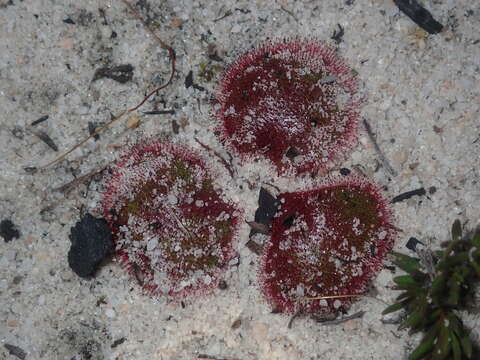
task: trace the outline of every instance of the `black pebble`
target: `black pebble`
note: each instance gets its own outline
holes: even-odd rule
[[[109,227],[104,219],[98,219],[87,213],[86,215],[71,228],[70,239],[72,244],[68,254],[68,263],[72,270],[80,277],[87,278],[92,276],[100,262],[106,257],[112,253],[113,249],[112,235]]]
[[[19,238],[20,237],[20,233],[18,229],[16,227],[11,220],[7,219],[5,219],[0,222],[0,236],[4,238],[5,242],[8,242],[15,238]]]

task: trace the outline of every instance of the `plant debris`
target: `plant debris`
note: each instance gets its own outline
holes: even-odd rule
[[[344,28],[339,24],[337,24],[338,28],[338,33],[337,30],[334,30],[333,34],[330,38],[336,42],[336,44],[340,44],[343,40],[343,37],[345,33],[344,30]]]
[[[71,18],[67,18],[61,21],[65,22],[64,23],[68,24],[75,25],[75,23]]]
[[[107,223],[104,219],[98,219],[87,213],[71,228],[71,232],[69,236],[71,243],[71,247],[68,253],[68,263],[72,270],[79,276],[83,278],[88,278],[93,275],[101,261],[103,260],[113,252],[113,248],[112,235]]]
[[[408,191],[399,195],[394,197],[394,198],[389,202],[393,204],[394,203],[400,202],[408,199],[414,196],[422,196],[426,195],[426,191],[424,187],[409,191]]]
[[[363,119],[363,123],[368,136],[373,145],[375,150],[379,156],[382,163],[385,168],[392,176],[396,176],[398,174],[397,173],[390,164],[387,159],[383,152],[381,150],[377,142],[370,125],[366,119]]]
[[[5,242],[9,242],[14,239],[16,239],[20,237],[20,233],[16,226],[12,221],[8,219],[5,219],[0,222],[0,236],[3,237]]]
[[[17,357],[19,359],[23,360],[25,359],[27,354],[26,353],[24,350],[17,346],[6,343],[5,342],[4,346],[8,351],[10,355]]]
[[[41,140],[48,146],[53,150],[56,152],[58,151],[58,147],[48,134],[41,130],[38,130],[33,132],[34,136],[35,135]]]
[[[144,97],[142,101],[135,106],[121,112],[116,116],[112,116],[111,120],[97,129],[96,129],[94,133],[88,136],[57,158],[43,166],[44,169],[62,160],[74,151],[100,132],[109,127],[115,122],[120,119],[125,115],[137,110],[149,99],[154,95],[158,94],[159,91],[167,87],[172,83],[176,70],[176,55],[174,49],[169,45],[159,38],[156,34],[141,17],[127,0],[121,0],[134,16],[144,27],[151,35],[154,39],[157,42],[168,52],[171,65],[171,71],[168,80],[163,84],[153,90]]]
[[[160,110],[146,111],[142,113],[145,115],[154,115],[169,114],[173,115],[175,114],[175,110],[171,109],[167,109],[169,110]]]
[[[31,123],[31,126],[34,126],[43,122],[49,119],[49,115],[45,115],[36,120]]]
[[[104,67],[96,70],[93,77],[92,82],[104,78],[109,78],[113,80],[123,84],[127,82],[132,80],[133,76],[134,67],[130,64],[126,64],[113,67]]]
[[[114,341],[111,346],[112,349],[115,348],[120,345],[124,343],[127,339],[126,337],[121,337],[123,338],[120,338]]]
[[[364,311],[359,311],[351,315],[345,316],[339,319],[327,320],[321,320],[317,318],[316,319],[317,322],[321,323],[321,325],[337,325],[353,319],[362,318],[363,316],[366,312]]]
[[[192,87],[197,90],[201,91],[205,91],[205,88],[193,82],[193,72],[194,71],[190,70],[186,77],[185,82],[185,86],[187,89],[191,87]]]
[[[90,135],[93,136],[93,137],[95,141],[99,140],[100,136],[100,135],[96,133],[97,125],[97,124],[91,121],[89,121],[88,124],[88,130]]]
[[[250,239],[245,245],[247,248],[255,254],[257,255],[261,255],[263,251],[263,245],[259,244],[255,241],[252,239]]]
[[[426,31],[431,34],[436,34],[442,31],[443,25],[434,19],[430,12],[423,7],[415,0],[394,0],[394,2],[402,12],[406,14],[409,18]]]
[[[424,246],[425,244],[420,241],[414,237],[410,237],[405,246],[410,250],[414,252],[418,251],[417,250],[417,247],[419,244]]]

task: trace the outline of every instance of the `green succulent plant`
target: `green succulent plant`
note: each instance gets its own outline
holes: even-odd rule
[[[383,315],[404,309],[406,315],[399,329],[410,328],[410,333],[423,332],[423,337],[420,343],[410,355],[409,360],[427,359],[432,360],[451,359],[455,360],[472,359],[473,348],[469,333],[458,314],[462,310],[468,310],[474,298],[474,286],[480,279],[480,228],[472,235],[462,236],[462,227],[460,221],[456,220],[452,227],[452,239],[442,244],[442,250],[430,253],[430,263],[423,258],[415,258],[399,253],[394,253],[394,264],[407,273],[393,278],[397,290],[402,290],[395,303],[384,309]]]

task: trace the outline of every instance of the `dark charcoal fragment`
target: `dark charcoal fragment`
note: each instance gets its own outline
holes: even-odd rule
[[[344,30],[344,28],[339,24],[337,24],[338,28],[338,33],[337,30],[334,30],[333,34],[330,38],[336,42],[336,44],[340,44],[343,40],[343,37],[345,33]]]
[[[228,285],[226,281],[225,280],[221,280],[218,285],[218,288],[222,290],[226,290],[228,287]]]
[[[283,220],[282,225],[288,228],[292,226],[296,218],[296,215],[291,215],[289,216]]]
[[[27,354],[26,353],[24,350],[19,347],[9,344],[5,343],[4,346],[9,352],[9,354],[18,358],[19,359],[23,360],[25,359]]]
[[[410,250],[414,252],[416,252],[417,249],[416,249],[419,244],[424,245],[426,245],[414,237],[410,237],[408,241],[407,242],[406,247]]]
[[[292,146],[292,147],[289,148],[285,155],[290,161],[294,161],[295,157],[299,156],[300,154],[300,153],[297,148],[296,148]]]
[[[75,25],[75,23],[71,18],[67,18],[63,20],[64,23],[69,24]]]
[[[424,8],[415,0],[394,0],[394,2],[402,12],[404,12],[409,18],[426,31],[431,34],[436,34],[442,31],[443,25],[438,22],[434,19],[429,11]]]
[[[91,121],[89,121],[88,124],[88,130],[90,135],[92,135],[95,141],[99,140],[100,137],[99,134],[97,134],[93,135],[95,132],[98,126],[97,125],[97,124]]]
[[[175,110],[171,109],[167,110],[158,110],[148,111],[144,111],[143,114],[148,115],[154,115],[169,114],[173,115],[175,114]]]
[[[131,80],[132,80],[134,67],[129,64],[124,64],[126,65],[121,65],[109,68],[108,66],[103,68],[97,69],[92,80],[92,82],[102,78],[109,78],[123,84]]]
[[[99,263],[105,258],[112,253],[113,249],[112,235],[107,223],[104,219],[98,219],[87,213],[75,225],[72,229],[69,237],[72,244],[68,254],[68,261],[71,268],[78,276],[85,278],[90,277],[95,271]]]
[[[260,207],[256,210],[254,218],[255,222],[270,226],[273,219],[277,211],[280,204],[279,200],[278,200],[265,189],[261,188],[260,190],[258,203]]]
[[[112,345],[111,346],[112,349],[124,343],[127,339],[125,337],[121,337],[123,338],[120,338],[114,341]]]
[[[3,237],[5,242],[8,242],[15,238],[19,238],[20,237],[20,233],[18,229],[16,227],[11,220],[7,219],[5,219],[0,222],[0,236]]]
[[[34,126],[43,122],[47,120],[48,120],[49,116],[50,115],[45,115],[36,120],[31,123],[31,126]]]
[[[351,172],[351,170],[347,168],[341,168],[340,170],[340,174],[344,176],[346,176],[350,174]]]
[[[395,197],[391,200],[391,203],[394,203],[406,200],[414,196],[422,196],[426,195],[426,191],[424,187],[417,189],[403,193]]]
[[[197,90],[201,91],[205,91],[205,88],[199,85],[194,83],[193,78],[193,71],[189,71],[189,72],[186,77],[185,82],[185,86],[188,90],[189,87],[192,87]]]
[[[48,134],[43,131],[39,130],[37,131],[35,131],[34,134],[47,145],[53,150],[57,152],[58,151],[58,147]]]

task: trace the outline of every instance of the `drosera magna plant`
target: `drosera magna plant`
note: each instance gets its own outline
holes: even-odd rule
[[[334,314],[347,309],[357,296],[364,294],[368,287],[370,280],[383,268],[382,261],[392,248],[396,233],[392,225],[392,216],[386,202],[377,186],[367,180],[352,176],[344,178],[332,178],[323,185],[311,190],[279,194],[280,207],[272,222],[271,237],[264,249],[261,260],[260,273],[262,291],[274,310],[285,313],[310,313],[315,315]]]
[[[357,92],[357,77],[335,51],[322,42],[314,39],[303,39],[295,38],[282,41],[268,42],[241,55],[227,70],[220,81],[216,97],[215,114],[219,122],[217,130],[222,142],[242,159],[263,158],[269,159],[277,169],[279,174],[297,175],[302,173],[324,171],[356,144],[359,106],[362,102]]]
[[[423,332],[423,337],[420,343],[409,356],[409,360],[417,360],[422,359],[435,360],[450,359],[454,360],[473,359],[473,347],[469,336],[469,332],[465,327],[459,314],[460,310],[468,310],[472,305],[475,287],[480,280],[480,228],[473,234],[462,235],[462,227],[460,221],[456,220],[452,227],[452,239],[442,244],[443,249],[436,251],[425,257],[417,258],[399,253],[394,253],[396,265],[407,273],[393,278],[397,289],[403,291],[397,298],[397,302],[384,309],[384,314],[404,310],[405,314],[404,320],[400,326],[401,329],[410,328],[410,333]]]
[[[216,184],[215,176],[198,153],[183,146],[151,140],[135,145],[122,156],[113,168],[111,177],[107,180],[102,202],[103,214],[112,231],[117,258],[149,294],[166,297],[173,300],[180,300],[207,293],[219,284],[221,275],[228,267],[235,254],[234,250],[241,213],[233,202],[227,199],[221,188]]]

